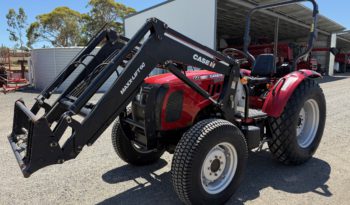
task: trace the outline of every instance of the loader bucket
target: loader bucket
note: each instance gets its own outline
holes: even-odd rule
[[[59,163],[60,158],[61,150],[54,141],[52,132],[46,119],[44,118],[39,118],[30,111],[24,104],[23,100],[19,100],[15,102],[14,113],[13,128],[12,133],[8,137],[10,143],[24,177],[28,177],[34,172],[39,169],[48,165]]]

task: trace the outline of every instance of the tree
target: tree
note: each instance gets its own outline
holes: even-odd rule
[[[22,48],[24,43],[23,38],[25,27],[27,26],[26,19],[27,21],[27,17],[25,13],[23,8],[19,8],[18,13],[18,15],[14,9],[9,9],[9,11],[6,16],[8,27],[7,31],[8,31],[10,35],[9,38],[10,40],[15,42],[17,43],[16,47]],[[19,41],[19,46],[18,44]]]
[[[80,44],[82,38],[81,33],[84,21],[83,20],[83,16],[82,14],[67,7],[56,7],[52,12],[45,14],[40,15],[36,17],[36,22],[32,23],[29,27],[27,31],[28,45],[30,46],[37,42],[42,41],[50,42],[52,46],[59,47],[63,47],[76,46]]]
[[[3,45],[1,45],[0,48],[0,64],[7,61],[7,59],[9,52],[9,48]]]
[[[101,27],[107,24],[107,28],[111,28],[118,32],[118,33],[122,33],[123,29],[123,26],[121,22],[124,17],[128,15],[136,12],[134,9],[123,4],[115,2],[114,0],[90,0],[87,6],[92,8],[85,17],[86,23],[84,30],[87,34],[89,38],[96,33]]]

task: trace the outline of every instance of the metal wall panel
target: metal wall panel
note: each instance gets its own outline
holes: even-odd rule
[[[125,35],[128,37],[132,37],[145,22],[148,18],[155,17],[165,22],[172,28],[197,41],[211,48],[215,48],[215,30],[216,0],[176,0],[174,1],[170,1],[160,6],[150,9],[141,12],[137,14],[126,18],[124,23],[125,27]]]
[[[32,77],[31,81],[34,86],[37,90],[42,90],[47,87],[64,68],[70,63],[72,59],[82,48],[80,47],[75,47],[73,48],[56,48],[34,49],[31,51],[30,68],[30,74]],[[82,70],[82,66],[79,66],[73,73],[58,89],[59,92],[63,91],[73,80]],[[99,92],[107,91],[118,76],[114,73],[106,82],[105,84],[101,86]],[[153,75],[160,74],[165,72],[165,70],[160,69],[156,69],[150,74]],[[86,65],[91,59],[91,57],[87,57],[87,58],[84,62]],[[98,52],[98,49],[95,49],[94,53]]]
[[[30,68],[33,79],[33,83],[35,88],[39,90],[42,90],[48,86],[55,78],[67,65],[72,59],[82,48],[80,47],[76,47],[72,48],[56,48],[34,49],[31,51]],[[80,71],[81,71],[82,67],[78,67],[76,71],[66,80],[58,90],[59,91],[63,91],[72,81]],[[101,92],[106,91],[111,85],[116,78],[116,74],[112,75],[100,89]],[[85,62],[89,61],[91,59],[86,59]],[[97,48],[94,52],[98,52]]]

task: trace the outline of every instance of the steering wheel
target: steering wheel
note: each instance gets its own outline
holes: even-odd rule
[[[240,50],[233,48],[227,48],[222,51],[223,53],[224,54],[231,57],[235,57],[234,54],[234,53],[238,53],[242,55],[249,61],[252,63],[253,66],[255,62],[255,59],[254,59],[250,56],[244,52]]]

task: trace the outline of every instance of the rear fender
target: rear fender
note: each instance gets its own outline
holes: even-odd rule
[[[321,78],[322,76],[318,73],[314,71],[310,70],[298,70],[286,75],[279,80],[272,89],[267,96],[262,109],[263,112],[267,113],[267,115],[275,118],[280,117],[289,99],[295,90],[303,80],[308,79],[306,78],[312,79]]]

